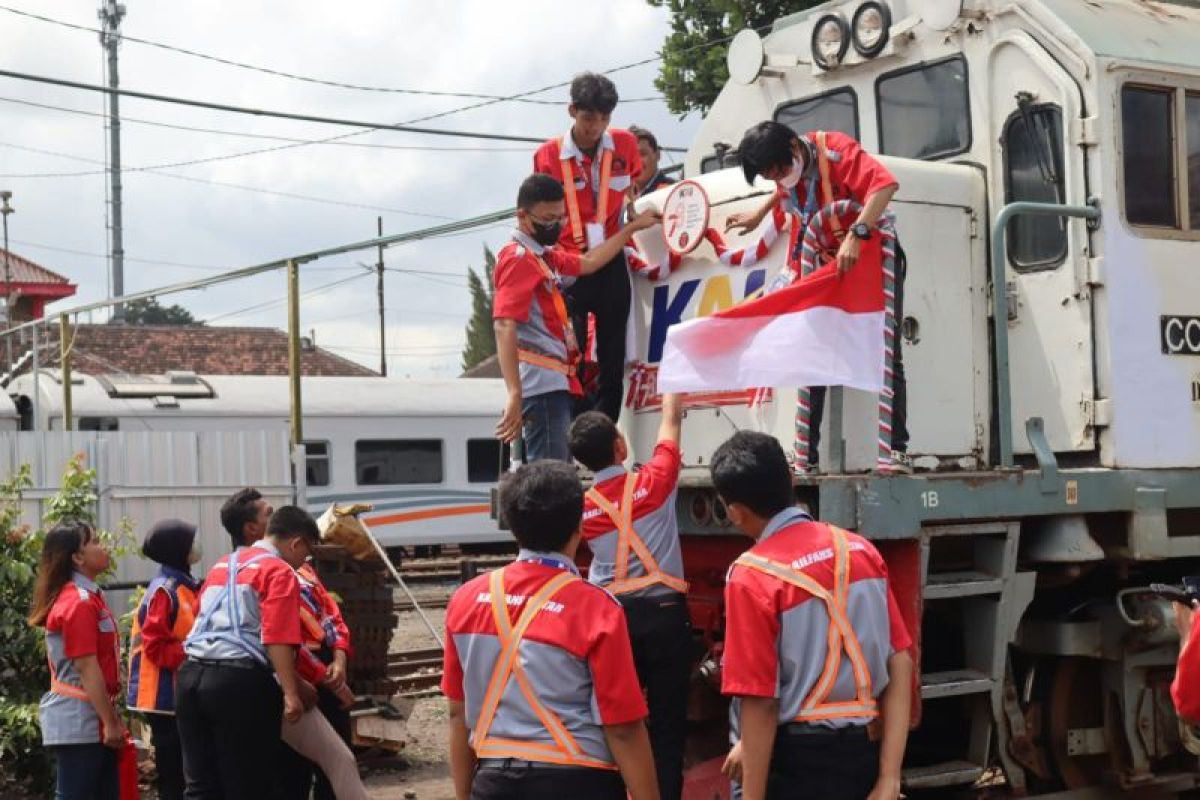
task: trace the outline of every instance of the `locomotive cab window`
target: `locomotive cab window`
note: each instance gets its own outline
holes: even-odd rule
[[[441,440],[415,439],[411,440],[358,440],[355,444],[356,483],[362,485],[434,484],[443,482],[443,444]]]
[[[306,486],[330,486],[330,460],[329,441],[305,441],[306,465]]]
[[[1194,237],[1200,234],[1200,94],[1169,87],[1149,87],[1126,85],[1121,91],[1123,191],[1125,217],[1130,224],[1147,230],[1182,231]],[[1183,165],[1179,163],[1179,154],[1185,158]]]
[[[876,84],[879,125],[880,150],[883,154],[915,159],[934,160],[962,153],[970,148],[971,138],[970,112],[966,62],[960,55],[942,61],[906,68],[881,76]]]
[[[729,149],[704,157],[701,161],[700,166],[701,175],[727,168],[739,166],[741,162],[739,156],[735,150]]]
[[[1064,203],[1062,113],[1058,107],[1050,105],[1032,106],[1025,102],[1009,119],[1003,132],[1006,202],[1029,201],[1047,203]],[[1065,220],[1055,217],[1018,216],[1010,222],[1007,233],[1010,258],[1015,268],[1029,270],[1050,268],[1062,262],[1067,252],[1067,229]]]
[[[510,447],[506,444],[502,445],[496,438],[472,439],[467,441],[467,461],[468,483],[495,483],[499,481],[500,475],[508,469],[510,461]]]
[[[819,130],[841,132],[855,139],[859,138],[857,103],[857,98],[853,90],[844,87],[818,96],[786,104],[776,109],[774,116],[775,121],[788,125],[799,135]]]

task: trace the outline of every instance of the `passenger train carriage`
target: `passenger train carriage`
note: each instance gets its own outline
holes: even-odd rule
[[[386,547],[493,542],[504,537],[490,517],[490,491],[507,465],[492,431],[506,397],[502,381],[489,379],[427,381],[350,377],[306,377],[301,381],[306,459],[305,494],[310,511],[319,515],[331,503],[371,502],[375,509],[362,517]],[[71,389],[76,430],[127,431],[288,430],[290,408],[288,377],[197,375],[191,373],[172,373],[162,376],[74,375]],[[42,370],[38,384],[38,430],[62,430],[62,380],[56,370]],[[23,375],[7,388],[21,413],[22,429],[32,428],[34,382],[31,375]]]

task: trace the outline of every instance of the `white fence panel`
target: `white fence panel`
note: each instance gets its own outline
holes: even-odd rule
[[[242,487],[255,486],[275,506],[295,502],[305,491],[293,481],[290,445],[286,431],[172,431],[52,432],[0,432],[0,475],[9,476],[23,464],[30,465],[34,485],[24,497],[25,522],[40,526],[45,502],[58,491],[67,462],[77,453],[83,453],[87,467],[96,467],[97,519],[101,527],[114,530],[125,518],[131,522],[138,547],[148,529],[157,520],[173,516],[197,524],[204,556],[194,571],[200,576],[216,559],[230,550],[230,541],[219,520],[219,508],[228,497]],[[123,558],[110,582],[147,581],[158,567],[138,555]],[[297,473],[303,482],[303,469]]]

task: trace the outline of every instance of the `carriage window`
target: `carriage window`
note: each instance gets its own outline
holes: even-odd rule
[[[78,429],[81,431],[117,431],[119,428],[119,422],[117,418],[113,417],[80,417],[78,420]]]
[[[497,483],[502,473],[508,469],[510,461],[510,449],[507,444],[503,445],[496,438],[472,439],[467,441],[467,461],[468,483]]]
[[[897,71],[881,77],[876,83],[879,112],[880,149],[883,154],[918,159],[933,160],[965,152],[970,146],[971,134],[966,63],[960,55],[940,62]]]
[[[306,486],[328,486],[330,482],[330,464],[329,443],[325,441],[305,441],[306,463]]]
[[[1174,144],[1173,91],[1125,86],[1121,95],[1125,210],[1128,221],[1133,224],[1177,227]]]
[[[1186,100],[1186,123],[1188,212],[1191,230],[1200,230],[1200,95],[1188,94]]]
[[[1060,108],[1052,106],[1025,107],[1014,113],[1007,123],[1004,133],[1004,147],[1006,171],[1006,202],[1030,201],[1048,203],[1064,202],[1063,192],[1062,117]],[[1008,224],[1008,250],[1013,264],[1020,270],[1049,266],[1061,262],[1067,251],[1066,220],[1054,217],[1017,216]]]
[[[840,89],[823,95],[792,103],[780,107],[775,111],[774,119],[789,126],[798,134],[802,134],[817,130],[841,132],[855,139],[859,138],[857,107],[857,98],[852,89]]]
[[[355,443],[357,485],[427,484],[443,482],[443,449],[441,440],[360,440]]]

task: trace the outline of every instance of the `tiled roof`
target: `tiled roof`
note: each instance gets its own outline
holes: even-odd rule
[[[502,375],[497,355],[492,355],[462,373],[460,377],[467,378],[498,378],[502,377]]]
[[[6,264],[5,256],[9,259],[6,268],[11,270],[12,283],[69,284],[69,279],[10,251],[7,252],[0,246],[0,284],[4,283]]]
[[[72,355],[72,369],[85,374],[132,374],[157,375],[176,369],[211,375],[286,375],[288,371],[288,340],[285,332],[274,328],[185,325],[80,325],[76,327]],[[310,376],[376,376],[377,372],[318,347],[306,347],[301,354],[302,374]],[[59,361],[58,328],[50,325],[50,342],[40,348],[44,366],[56,366]]]

